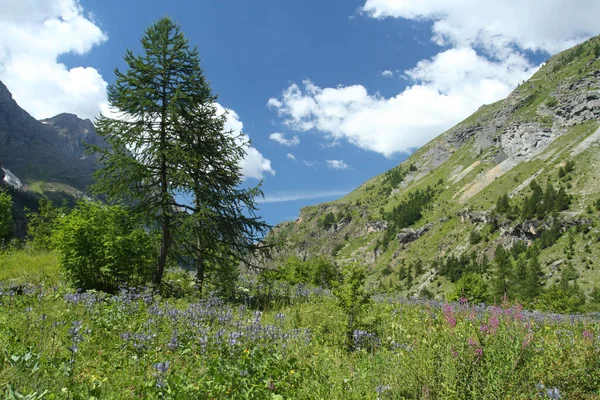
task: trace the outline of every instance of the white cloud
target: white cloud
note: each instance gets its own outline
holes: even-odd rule
[[[69,53],[86,54],[93,46],[106,42],[107,36],[85,13],[77,0],[0,0],[0,79],[4,82],[20,105],[38,119],[50,117],[62,112],[71,112],[85,118],[93,118],[106,103],[106,83],[96,69],[88,67],[78,67],[70,69],[57,61],[60,55]]]
[[[243,134],[243,124],[238,115],[234,110],[226,109],[218,103],[215,103],[217,109],[217,113],[220,115],[227,111],[227,117],[224,128],[226,131],[230,131],[237,136],[242,133],[238,144],[245,148],[247,154],[240,164],[241,171],[245,179],[249,178],[262,179],[266,174],[275,175],[275,171],[272,169],[270,160],[266,159],[256,148],[250,146],[250,138],[245,134]]]
[[[0,0],[0,80],[4,82],[19,105],[36,118],[41,119],[65,112],[73,113],[83,118],[94,118],[101,109],[111,116],[113,114],[108,107],[106,90],[107,84],[96,69],[88,67],[77,67],[70,69],[58,62],[59,56],[69,53],[85,54],[94,46],[104,43],[109,37],[96,25],[89,13],[85,14],[78,0]],[[240,144],[245,146],[247,154],[241,165],[243,177],[260,179],[266,174],[275,174],[270,163],[257,149],[250,146],[248,137],[244,135]],[[235,111],[230,111],[225,128],[238,132],[242,132],[243,125]],[[223,107],[217,105],[223,113]]]
[[[408,83],[403,91],[394,96],[386,98],[376,93],[371,93],[362,85],[321,87],[309,80],[291,84],[279,97],[269,100],[268,106],[277,111],[285,126],[298,131],[314,130],[323,133],[333,144],[343,139],[361,148],[390,156],[399,152],[407,152],[426,143],[436,136],[467,117],[483,104],[488,104],[506,97],[518,83],[530,77],[537,69],[526,56],[526,50],[553,53],[571,46],[600,31],[596,16],[600,14],[600,1],[584,0],[576,2],[565,0],[499,1],[447,0],[366,0],[362,12],[375,18],[393,17],[432,22],[432,40],[447,47],[429,59],[424,59],[402,74]],[[390,75],[385,70],[382,75]]]
[[[327,167],[333,169],[347,169],[348,167],[348,165],[342,160],[326,160]]]
[[[301,143],[297,135],[293,136],[291,139],[287,139],[284,134],[280,133],[272,133],[269,138],[274,141],[282,145],[291,147],[296,146]]]
[[[332,190],[328,191],[300,192],[281,193],[277,193],[270,195],[267,194],[264,199],[260,199],[256,202],[261,203],[273,203],[293,201],[313,199],[331,198],[340,197],[345,195],[351,191],[349,190]]]
[[[433,40],[437,43],[456,47],[471,46],[480,46],[492,51],[497,50],[506,51],[513,44],[524,50],[542,51],[554,53],[572,46],[584,39],[600,32],[597,17],[600,13],[600,3],[596,0],[499,0],[367,0],[361,10],[366,14],[376,18],[392,17],[413,20],[425,20],[433,22]]]
[[[472,48],[458,48],[444,51],[431,59],[421,61],[412,69],[404,72],[410,84],[404,91],[391,98],[385,98],[377,94],[370,94],[363,85],[344,86],[333,88],[321,88],[306,79],[301,86],[293,84],[283,91],[278,107],[272,105],[289,128],[299,131],[317,130],[333,141],[344,139],[361,148],[389,156],[399,152],[407,152],[426,143],[476,110],[482,104],[491,103],[506,96],[521,81],[528,78],[536,69],[522,56],[515,53],[501,62],[493,62],[479,55]]]
[[[294,154],[292,153],[287,153],[287,158],[292,160],[296,161],[296,158]]]
[[[393,77],[394,74],[393,71],[389,70],[385,70],[381,72],[381,75],[384,77],[389,78]]]

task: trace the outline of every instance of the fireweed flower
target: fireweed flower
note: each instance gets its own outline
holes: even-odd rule
[[[443,311],[447,324],[452,328],[456,327],[457,322],[456,318],[454,316],[453,310],[451,305],[447,304],[446,303],[443,307]]]

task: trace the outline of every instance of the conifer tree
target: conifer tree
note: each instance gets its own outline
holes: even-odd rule
[[[495,257],[494,261],[495,267],[494,275],[492,281],[492,295],[498,300],[505,296],[510,296],[510,284],[512,280],[511,272],[512,266],[509,253],[500,245],[497,245],[495,252]]]
[[[216,99],[204,77],[200,66],[198,49],[191,47],[178,26],[170,18],[162,18],[146,30],[141,40],[142,51],[139,56],[128,50],[125,56],[126,72],[116,70],[116,83],[108,87],[108,99],[115,116],[103,115],[96,121],[97,132],[110,144],[107,148],[93,147],[89,150],[99,153],[103,167],[95,175],[97,182],[93,187],[95,193],[103,195],[111,202],[123,202],[144,217],[151,228],[159,228],[161,237],[159,254],[153,278],[154,284],[160,284],[164,271],[173,249],[182,257],[201,258],[197,265],[203,266],[206,255],[224,258],[241,257],[244,248],[252,247],[256,237],[268,229],[266,225],[254,216],[254,197],[261,194],[260,189],[238,190],[241,175],[237,163],[245,154],[237,138],[223,132],[224,117],[217,114],[215,106]],[[189,195],[189,203],[175,200],[182,194]]]
[[[525,284],[526,289],[525,291],[525,295],[528,300],[531,300],[535,298],[540,294],[543,275],[543,270],[542,272],[541,266],[536,256],[530,257],[527,267],[527,276]]]
[[[527,289],[526,285],[527,279],[527,262],[522,256],[517,259],[513,276],[513,287],[517,289],[518,295],[522,298],[527,298]]]

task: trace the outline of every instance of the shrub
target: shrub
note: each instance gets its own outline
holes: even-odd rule
[[[551,108],[555,107],[558,103],[557,99],[553,97],[550,97],[546,102],[546,106],[550,108]]]
[[[345,266],[342,271],[342,278],[340,282],[334,289],[334,293],[339,307],[346,317],[346,346],[348,350],[353,350],[356,348],[355,333],[358,332],[362,324],[362,319],[371,301],[371,295],[365,290],[366,272],[366,268],[362,265],[356,262]]]
[[[13,228],[12,209],[12,199],[8,192],[0,187],[0,242],[5,241],[11,238],[13,234],[14,226]]]
[[[467,273],[458,280],[452,293],[448,297],[448,301],[456,301],[462,298],[466,298],[473,304],[478,304],[487,302],[489,298],[487,285],[480,275],[473,273]]]
[[[482,239],[482,237],[480,233],[475,229],[473,229],[470,234],[469,241],[471,245],[475,245],[479,243]]]
[[[121,206],[105,206],[98,203],[81,202],[71,214],[60,220],[56,231],[53,236],[53,245],[58,252],[59,264],[73,285],[84,290],[96,289],[111,293],[115,293],[120,285],[125,284],[132,286],[146,283],[151,277],[156,246],[153,239],[130,213]]]
[[[55,230],[60,218],[68,213],[67,207],[65,206],[59,208],[54,206],[52,202],[42,196],[39,201],[38,211],[36,212],[29,210],[27,212],[28,224],[27,233],[32,245],[36,248],[41,249],[51,249],[52,245],[52,233]]]

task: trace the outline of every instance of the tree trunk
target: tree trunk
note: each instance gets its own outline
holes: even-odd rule
[[[157,268],[155,272],[154,281],[154,285],[160,285],[164,272],[167,260],[169,248],[170,248],[170,218],[165,215],[165,219],[162,225],[162,233],[160,253]]]
[[[205,267],[204,260],[203,251],[200,247],[199,243],[196,255],[195,264],[197,273],[196,276],[196,282],[199,294],[202,294],[203,285],[205,277]]]

